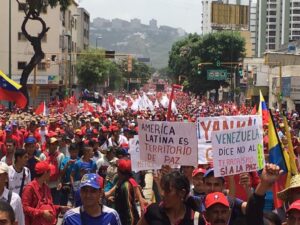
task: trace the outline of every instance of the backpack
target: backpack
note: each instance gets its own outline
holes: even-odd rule
[[[45,160],[48,164],[54,166],[51,168],[50,175],[50,182],[53,181],[57,181],[59,177],[59,167],[57,157],[59,156],[60,152],[56,151],[55,153],[50,155],[50,154],[45,152],[46,154],[45,153],[46,157],[46,160]]]

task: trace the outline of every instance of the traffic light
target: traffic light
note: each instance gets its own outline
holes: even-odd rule
[[[197,74],[200,75],[201,75],[203,68],[203,64],[199,63],[198,65]]]
[[[132,56],[130,55],[128,55],[127,64],[127,70],[128,72],[132,72]]]
[[[240,78],[243,78],[243,64],[240,63],[238,66],[238,71]]]

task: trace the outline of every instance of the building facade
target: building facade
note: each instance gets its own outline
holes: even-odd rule
[[[42,42],[42,48],[45,54],[45,57],[28,78],[28,88],[31,102],[30,105],[35,105],[44,100],[48,101],[51,97],[62,96],[68,88],[74,84],[76,74],[75,67],[76,55],[77,51],[86,47],[86,40],[80,42],[79,32],[85,24],[80,21],[82,11],[78,9],[78,5],[74,0],[66,11],[61,11],[60,7],[52,8],[48,7],[47,10],[42,12],[41,15],[46,24],[50,28]],[[22,72],[24,68],[30,60],[34,53],[30,43],[21,32],[21,27],[24,17],[24,13],[23,8],[26,1],[22,0],[20,5],[15,1],[11,1],[11,11],[12,15],[11,26],[11,54],[12,52],[11,75],[12,79],[19,83]],[[0,11],[0,19],[2,21],[2,30],[5,35],[0,35],[0,69],[9,76],[9,38],[8,34],[9,28],[9,1],[3,1]],[[33,36],[39,33],[41,28],[39,23],[28,22],[26,27],[29,34]]]

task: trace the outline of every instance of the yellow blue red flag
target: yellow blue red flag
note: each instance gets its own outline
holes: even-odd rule
[[[12,80],[0,70],[0,100],[5,100],[13,102],[17,103],[16,104],[19,108],[23,108],[25,107],[27,103],[27,99],[24,95],[20,90],[22,86],[14,81]]]

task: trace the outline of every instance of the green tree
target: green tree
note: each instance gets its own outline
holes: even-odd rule
[[[69,6],[70,2],[69,0],[47,0],[49,1],[41,0],[26,0],[27,4],[24,10],[25,15],[24,19],[22,23],[21,30],[25,37],[31,44],[33,46],[34,54],[29,62],[24,69],[21,76],[20,83],[22,86],[21,90],[29,101],[29,97],[27,88],[27,84],[28,78],[31,73],[35,67],[37,65],[41,62],[45,55],[42,49],[41,42],[44,37],[50,28],[46,24],[44,20],[40,17],[40,13],[49,7],[53,7],[60,6],[61,10],[65,10]],[[26,25],[31,21],[41,22],[42,28],[40,33],[33,35],[27,32]],[[20,6],[21,2],[18,0],[16,0]]]
[[[186,38],[175,43],[172,47],[169,58],[169,67],[177,81],[179,76],[183,76],[187,77],[187,81],[185,84],[187,89],[197,94],[202,94],[213,89],[219,89],[221,85],[224,86],[230,85],[225,81],[213,81],[207,80],[207,69],[211,68],[215,68],[215,65],[204,65],[200,75],[198,72],[198,63],[210,63],[214,64],[218,59],[222,62],[237,62],[244,57],[245,46],[245,42],[238,32],[223,32],[212,33],[204,36],[202,36],[195,34],[191,34]],[[222,65],[220,68],[226,69],[230,72],[233,72],[233,68],[229,68]]]
[[[105,81],[109,81],[109,90],[113,90],[121,87],[121,75],[122,75],[118,66],[115,62],[105,58],[105,51],[100,49],[88,49],[90,50],[83,51],[78,58],[76,68],[77,66],[77,74],[79,82],[82,87],[95,90],[97,87],[97,85],[104,85]]]
[[[126,83],[126,88],[133,89],[138,89],[140,85],[142,85],[146,83],[147,81],[155,71],[155,69],[151,67],[150,68],[147,64],[139,62],[135,59],[133,57],[132,62],[132,71],[130,72],[127,71],[128,66],[127,63],[128,63],[127,59],[124,59],[121,64],[120,67],[123,72],[124,82],[125,85]],[[133,83],[130,84],[130,87],[128,86],[130,78],[140,78],[141,80],[141,84],[137,84]]]

